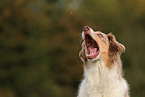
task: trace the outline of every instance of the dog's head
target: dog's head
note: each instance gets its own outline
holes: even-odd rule
[[[83,62],[91,61],[95,61],[101,59],[106,60],[104,59],[108,60],[110,56],[112,58],[118,54],[120,55],[121,53],[125,51],[125,47],[123,45],[116,41],[115,36],[110,33],[108,34],[107,35],[99,31],[95,32],[90,28],[90,27],[86,26],[83,28],[82,37],[83,40],[82,45],[82,49],[79,54],[80,57]]]

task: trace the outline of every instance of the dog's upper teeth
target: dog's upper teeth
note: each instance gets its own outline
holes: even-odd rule
[[[87,46],[91,46],[91,45],[90,41],[87,45]]]

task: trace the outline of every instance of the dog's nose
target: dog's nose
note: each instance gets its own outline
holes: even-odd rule
[[[88,26],[84,26],[83,29],[84,32],[88,31],[89,29],[90,31],[90,27]]]

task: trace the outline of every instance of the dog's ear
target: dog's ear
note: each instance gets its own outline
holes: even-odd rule
[[[79,53],[79,55],[80,59],[84,62],[86,62],[87,59],[84,53],[83,48]]]
[[[107,36],[109,40],[109,54],[112,55],[116,54],[118,51],[121,55],[122,52],[125,52],[125,46],[122,44],[116,41],[116,40],[115,36],[110,33],[107,35]]]

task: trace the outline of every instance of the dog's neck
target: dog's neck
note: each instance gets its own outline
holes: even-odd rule
[[[106,83],[107,82],[114,82],[114,79],[116,79],[120,80],[122,77],[121,72],[118,72],[118,67],[119,65],[117,64],[121,64],[120,60],[116,61],[115,61],[110,65],[112,65],[111,68],[107,68],[109,67],[104,63],[105,62],[101,59],[94,61],[89,61],[85,63],[84,72],[84,76],[86,81],[87,81],[92,85],[98,84],[102,84],[102,85]]]

